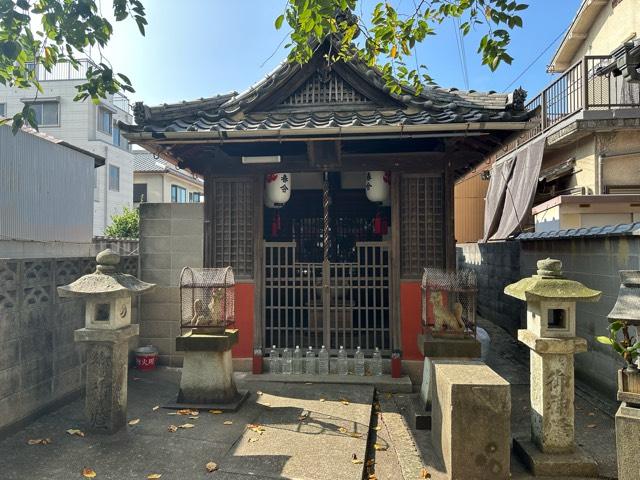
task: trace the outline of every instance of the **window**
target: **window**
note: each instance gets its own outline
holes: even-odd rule
[[[102,132],[111,135],[112,133],[112,112],[103,107],[98,107],[98,122],[97,129]]]
[[[0,117],[4,117],[6,114],[6,104],[4,103],[0,103]]]
[[[109,165],[109,190],[114,191],[119,191],[119,175],[120,171],[119,167],[113,165]]]
[[[40,126],[59,126],[59,102],[37,102],[29,104],[35,113],[36,122]]]
[[[141,184],[135,183],[133,187],[133,203],[139,203],[148,201],[147,192],[147,184],[145,183]]]
[[[175,185],[171,185],[171,203],[187,203],[187,192],[185,188]]]
[[[121,137],[120,130],[119,128],[114,126],[113,129],[113,137],[112,135],[113,141],[113,145],[117,146],[121,146]]]
[[[199,203],[201,202],[202,194],[199,192],[190,192],[189,195],[189,202],[194,203]]]

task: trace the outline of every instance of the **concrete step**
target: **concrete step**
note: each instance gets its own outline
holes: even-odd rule
[[[314,384],[358,385],[367,385],[374,386],[378,392],[393,393],[412,393],[412,384],[410,379],[407,375],[399,378],[393,378],[389,375],[373,376],[339,375],[335,374],[323,375],[310,375],[306,374],[296,375],[288,375],[267,373],[256,375],[245,372],[235,372],[235,376],[237,380],[247,382],[266,382]]]

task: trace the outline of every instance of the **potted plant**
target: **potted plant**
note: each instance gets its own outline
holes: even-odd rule
[[[623,392],[638,395],[635,403],[640,403],[640,372],[637,365],[637,360],[640,355],[640,340],[632,334],[630,329],[633,328],[628,322],[617,320],[609,324],[608,328],[609,332],[609,336],[600,336],[596,337],[597,341],[603,344],[610,345],[623,359],[626,363],[626,367],[620,370],[618,379],[619,387],[619,392]]]

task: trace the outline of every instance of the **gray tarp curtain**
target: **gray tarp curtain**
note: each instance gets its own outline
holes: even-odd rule
[[[537,187],[546,140],[544,136],[535,141],[500,165],[506,165],[499,171],[492,170],[491,182],[487,194],[485,216],[485,232],[484,243],[487,239],[496,240],[502,240],[507,238],[517,230],[523,226],[530,217],[530,212]],[[490,204],[495,213],[487,215],[487,208]],[[497,178],[493,192],[491,183],[494,183],[494,174]],[[511,162],[511,166],[505,164]],[[511,175],[506,174],[509,170]]]

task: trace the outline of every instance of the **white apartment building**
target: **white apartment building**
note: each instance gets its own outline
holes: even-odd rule
[[[94,170],[93,235],[103,235],[105,227],[110,224],[112,215],[121,213],[124,206],[132,206],[133,194],[133,155],[126,140],[115,125],[118,120],[132,124],[128,98],[118,94],[112,96],[96,105],[89,99],[78,103],[73,100],[77,93],[76,86],[86,81],[86,69],[89,64],[89,60],[83,60],[80,69],[76,70],[66,63],[57,65],[52,72],[47,72],[40,66],[38,74],[44,93],[37,92],[35,88],[29,89],[8,88],[0,85],[0,116],[10,117],[22,110],[25,103],[32,103],[41,131],[105,158],[105,165]]]

